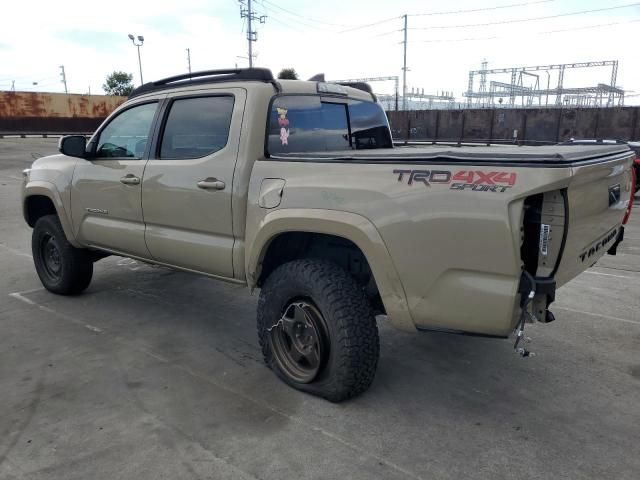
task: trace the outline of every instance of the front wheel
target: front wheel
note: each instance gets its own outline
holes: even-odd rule
[[[365,391],[371,384],[374,378],[379,354],[379,342],[377,326],[364,292],[347,272],[333,263],[315,259],[304,259],[290,262],[280,266],[268,277],[260,293],[257,317],[259,339],[265,362],[283,381],[299,390],[314,394],[335,402],[353,397]]]
[[[47,215],[38,219],[34,226],[32,237],[32,250],[35,267],[38,275],[44,287],[51,292],[63,295],[78,294],[87,288],[91,280],[93,272],[93,262],[88,251],[73,247],[67,240],[57,215]]]

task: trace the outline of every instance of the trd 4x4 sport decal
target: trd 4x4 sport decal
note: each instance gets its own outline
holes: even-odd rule
[[[473,170],[463,170],[453,173],[447,170],[407,170],[397,169],[392,172],[398,176],[397,179],[400,182],[405,181],[406,176],[407,185],[412,185],[417,182],[429,187],[433,184],[445,184],[450,185],[450,190],[460,190],[485,191],[502,193],[514,186],[518,175],[515,173],[496,171],[489,172]]]

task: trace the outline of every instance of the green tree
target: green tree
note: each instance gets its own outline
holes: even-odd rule
[[[279,72],[278,77],[278,79],[287,79],[296,80],[298,79],[298,75],[295,70],[294,68],[284,68]]]
[[[132,83],[133,75],[122,71],[114,71],[106,77],[106,80],[102,87],[107,95],[122,96],[128,96],[134,88]]]

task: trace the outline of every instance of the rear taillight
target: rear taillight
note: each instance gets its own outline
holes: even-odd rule
[[[638,180],[636,177],[636,173],[635,168],[631,167],[631,193],[629,201],[625,215],[622,223],[624,226],[628,222],[633,205],[634,201],[636,183]]]

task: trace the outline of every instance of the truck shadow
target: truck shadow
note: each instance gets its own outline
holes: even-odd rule
[[[273,390],[273,377],[262,363],[255,328],[255,309],[258,295],[251,296],[246,288],[192,275],[140,264],[119,265],[109,258],[107,268],[99,269],[93,284],[82,298],[82,311],[100,312],[91,320],[96,326],[131,337],[141,337],[154,352],[197,368],[207,365],[206,372],[216,373],[212,364],[225,369],[231,376],[235,372],[245,376],[249,370],[252,380],[260,383],[248,388]],[[422,417],[421,411],[456,410],[460,413],[485,414],[489,411],[505,414],[544,399],[548,372],[544,367],[551,359],[538,357],[522,359],[513,352],[511,340],[479,338],[437,333],[408,334],[395,330],[383,321],[380,325],[381,352],[377,375],[369,392],[336,408],[357,411],[363,404],[380,412],[410,409]],[[276,396],[290,405],[293,398],[300,402],[317,401],[309,396],[293,392],[282,383]],[[74,309],[78,299],[58,299],[68,308]]]

